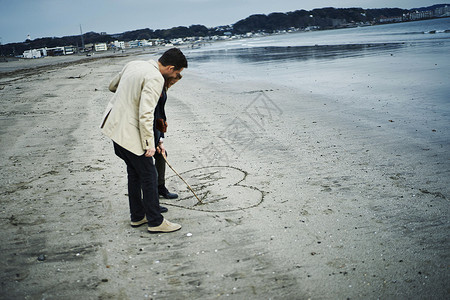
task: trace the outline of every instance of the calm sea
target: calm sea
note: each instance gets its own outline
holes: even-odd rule
[[[420,54],[427,56],[432,56],[441,61],[443,66],[449,66],[450,44],[450,18],[383,25],[332,30],[320,31],[300,32],[213,43],[188,52],[190,65],[196,70],[222,74],[231,70],[234,77],[249,75],[254,78],[256,74],[273,77],[277,77],[279,68],[287,66],[294,72],[310,65],[317,67],[322,64],[329,64],[339,59],[365,57],[370,56],[395,55],[400,56]],[[253,67],[256,73],[251,74],[243,69]],[[259,69],[272,71],[261,73]]]
[[[441,143],[450,144],[450,18],[432,20],[322,31],[300,32],[212,43],[199,49],[193,49],[186,52],[189,60],[189,71],[223,82],[239,82],[250,80],[298,89],[300,94],[310,93],[331,101],[335,100],[356,110],[362,115],[366,114],[367,118],[379,118],[384,116],[374,114],[373,109],[377,103],[387,103],[392,118],[407,118],[411,120],[409,130],[415,134],[417,130],[414,123],[419,122],[426,125],[426,133],[432,125],[435,130],[448,133],[441,135]]]

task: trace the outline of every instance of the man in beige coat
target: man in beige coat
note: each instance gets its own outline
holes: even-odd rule
[[[131,222],[132,228],[148,223],[148,231],[152,233],[177,231],[182,226],[178,224],[172,223],[162,217],[157,187],[157,175],[153,159],[155,151],[153,127],[154,123],[154,110],[162,92],[164,81],[178,76],[184,68],[187,68],[187,60],[181,51],[175,47],[166,51],[157,61],[133,61],[125,65],[121,72],[110,82],[109,90],[115,93],[108,105],[103,117],[103,121],[101,127],[104,134],[113,140],[115,153],[126,162],[128,177],[128,188]]]

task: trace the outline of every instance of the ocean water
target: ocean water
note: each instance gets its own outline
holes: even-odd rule
[[[231,73],[232,77],[252,77],[256,79],[268,77],[271,82],[280,75],[280,70],[290,69],[292,74],[312,66],[318,68],[323,65],[329,66],[333,63],[340,63],[338,60],[377,57],[388,55],[400,57],[419,55],[420,60],[415,59],[413,63],[420,64],[423,57],[433,57],[436,61],[441,62],[442,69],[449,64],[450,46],[450,18],[440,19],[354,28],[320,31],[300,32],[237,40],[212,43],[201,48],[189,51],[187,53],[191,67],[197,71],[215,74]],[[253,72],[246,72],[246,68],[251,68]],[[255,74],[261,74],[260,78],[255,78]],[[364,61],[356,61],[360,64]]]
[[[244,48],[264,47],[275,46],[286,47],[305,46],[328,45],[357,44],[421,41],[444,39],[448,38],[449,32],[444,32],[450,29],[450,19],[449,18],[381,25],[331,30],[317,31],[298,32],[287,34],[283,34],[240,40],[234,40],[213,44],[200,50],[205,51]]]
[[[389,118],[408,119],[409,128],[404,128],[407,134],[417,135],[417,123],[424,124],[422,133],[433,130],[441,132],[439,143],[450,146],[450,18],[440,19],[383,25],[322,31],[300,32],[212,43],[186,52],[190,64],[187,72],[194,72],[220,82],[231,82],[238,85],[247,80],[298,89],[300,95],[311,94],[346,105],[368,120],[388,117],[374,111],[374,107],[383,102],[389,108]],[[282,107],[282,99],[272,99],[278,103]]]

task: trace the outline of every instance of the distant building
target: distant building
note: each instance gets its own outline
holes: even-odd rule
[[[65,46],[64,49],[64,53],[65,55],[69,55],[73,54],[77,52],[77,47],[73,46]]]
[[[135,40],[136,41],[130,41],[128,44],[130,49],[131,48],[137,48],[139,45],[139,41]]]
[[[450,6],[446,5],[441,7],[436,8],[434,12],[435,16],[440,17],[446,17],[450,16]]]
[[[183,39],[181,38],[174,38],[176,39],[171,39],[170,42],[172,45],[178,45],[183,44]]]
[[[43,48],[35,49],[41,52],[41,56],[43,57],[47,56],[47,47]]]
[[[417,20],[426,19],[434,17],[434,12],[432,11],[418,11],[410,13],[410,20]]]
[[[77,52],[77,47],[73,46],[66,46],[64,47],[60,47],[46,48],[48,47],[43,48],[28,50],[23,53],[23,57],[26,58],[39,58],[49,56],[55,56],[68,55],[73,54]]]
[[[116,48],[124,49],[125,47],[125,42],[123,41],[114,41],[113,44]]]
[[[105,43],[98,43],[94,45],[95,49],[95,51],[106,51],[107,49],[107,44]]]
[[[30,49],[32,50],[28,50],[24,51],[23,56],[24,58],[31,59],[38,58],[42,57],[41,52],[39,50],[35,49]]]
[[[46,48],[47,54],[47,56],[58,56],[65,55],[65,51],[64,47],[55,47],[51,48]]]
[[[398,22],[402,22],[403,20],[403,16],[391,17],[387,17],[381,16],[379,22],[382,23],[387,23]]]
[[[153,40],[148,40],[144,39],[139,41],[139,45],[143,47],[153,46],[154,44],[153,45]]]

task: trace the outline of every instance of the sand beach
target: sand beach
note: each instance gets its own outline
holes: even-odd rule
[[[150,235],[144,227],[130,228],[125,165],[114,155],[111,141],[100,134],[99,122],[111,94],[108,90],[109,81],[129,60],[157,58],[158,54],[135,52],[34,66],[32,60],[17,68],[17,62],[0,63],[1,235],[0,257],[1,275],[1,299],[436,299],[449,298],[449,194],[450,162],[448,116],[429,119],[428,111],[416,114],[413,120],[404,113],[404,106],[390,105],[392,97],[384,95],[390,89],[372,72],[372,96],[378,95],[377,107],[354,104],[349,96],[367,98],[356,86],[366,82],[357,78],[346,94],[324,95],[312,79],[299,88],[289,83],[281,84],[258,78],[235,81],[227,70],[215,69],[219,77],[196,70],[195,63],[185,70],[183,79],[170,90],[166,107],[169,125],[166,141],[169,162],[191,185],[204,203],[199,203],[171,170],[167,169],[167,186],[181,197],[176,200],[160,200],[168,208],[167,219],[181,224],[183,228],[175,233]],[[414,86],[417,82],[413,78],[398,84]],[[381,58],[373,57],[373,65],[379,63]],[[363,74],[355,68],[355,77]]]

